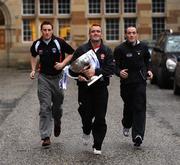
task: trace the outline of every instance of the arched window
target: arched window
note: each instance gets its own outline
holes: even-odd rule
[[[4,16],[1,10],[0,11],[0,25],[5,25],[5,21]]]

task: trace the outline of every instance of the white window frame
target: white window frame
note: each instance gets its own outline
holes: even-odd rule
[[[55,11],[54,9],[54,5],[53,1],[55,0],[49,0],[50,3],[52,3],[52,13],[46,13],[48,14],[42,13],[41,12],[41,0],[39,0],[39,7],[38,12],[39,10],[39,15],[44,15],[42,16],[47,15],[51,16],[56,13],[53,12]],[[45,4],[45,3],[44,2],[44,4]]]
[[[119,18],[106,18],[105,21],[105,40],[108,42],[115,42],[119,41],[120,37],[120,19]],[[107,35],[111,35],[113,34],[108,34],[107,31],[108,30],[107,27],[107,20],[114,20],[112,19],[116,20],[117,19],[118,21],[117,26],[118,24],[118,30],[117,28],[118,33],[117,39],[110,39],[106,38],[109,36]],[[114,35],[116,37],[115,35],[117,35],[117,33],[114,33]],[[111,27],[111,29],[112,29],[112,28]]]
[[[123,9],[123,13],[125,14],[129,13],[127,14],[133,14],[137,13],[137,0],[134,1],[136,2],[131,2],[133,1],[131,0],[128,1],[132,1],[129,3],[134,3],[135,4],[135,8],[130,8],[127,10],[134,9],[135,9],[135,12],[126,12],[125,9],[125,3],[126,5],[125,1],[126,0],[124,0]]]
[[[158,1],[156,0],[154,1],[152,0],[152,13],[165,13],[165,0],[159,1],[159,0]],[[154,11],[153,10],[153,9],[157,9]],[[160,11],[162,9],[164,11]],[[163,3],[161,2],[163,1]],[[155,7],[156,8],[154,8],[154,7]],[[158,10],[159,10],[159,11],[158,11]]]
[[[70,18],[65,19],[59,18],[58,21],[58,35],[59,33],[60,27],[66,27],[66,24],[70,29],[71,27],[70,24],[71,26],[70,19]],[[71,29],[70,30],[70,34],[68,39],[64,39],[67,41],[71,41],[72,36],[71,31]],[[62,25],[60,24],[60,20],[64,21],[64,23]],[[61,35],[60,37],[62,37]]]
[[[21,2],[22,6],[21,4],[22,9],[21,12],[22,10],[22,15],[29,16],[34,16],[35,15],[35,0],[29,0],[30,4],[27,3],[26,6],[27,4],[29,8],[28,8],[26,9],[30,9],[30,7],[32,7],[33,6],[33,2],[31,1],[34,1],[34,9],[34,13],[28,13],[24,13],[24,7],[23,7],[25,4],[24,0],[22,0],[22,4]],[[26,11],[28,12],[30,10]],[[32,9],[33,11],[33,8],[31,8]],[[32,2],[32,3],[31,4],[31,2]]]
[[[119,0],[114,0],[114,2],[118,2],[118,12],[113,12],[115,13],[110,12],[112,13],[108,13],[107,14],[106,9],[107,0],[105,0],[104,7],[104,11],[105,15],[119,15],[120,11],[120,4]],[[113,3],[112,0],[108,0],[112,3]],[[110,7],[109,4],[108,6]]]
[[[98,4],[99,1],[99,3],[100,7],[99,5],[100,12],[98,13],[94,13],[96,12],[91,13],[89,12],[90,8],[90,4],[89,1],[91,0],[88,0],[88,1],[87,5],[88,3],[87,12],[89,16],[91,15],[96,16],[100,16],[102,12],[101,9],[102,11],[101,7],[102,5],[101,0],[94,0],[94,2]]]
[[[153,17],[152,20],[152,40],[156,40],[158,37],[158,36],[160,33],[161,32],[165,30],[165,18],[163,17]],[[157,21],[156,22],[157,25],[155,26],[158,27],[156,31],[157,32],[154,32],[155,28],[154,30],[154,23],[155,25],[154,19],[160,19]],[[164,26],[164,30],[163,28],[158,30],[159,27],[161,27],[157,24],[163,24]],[[159,21],[162,19],[163,19],[163,23]]]
[[[25,38],[24,31],[25,33],[24,25],[24,21],[29,21],[29,25],[31,20],[32,22],[32,19],[23,19],[22,22],[22,30],[23,28],[22,35],[22,41],[27,43],[28,42],[32,42],[33,41],[32,36],[32,29],[28,29],[29,32],[30,30],[31,35],[30,36],[31,40],[25,40]]]
[[[69,13],[60,13],[59,11],[59,7],[60,3],[58,3],[62,0],[58,0],[57,11],[58,15],[69,16],[70,16],[71,10],[71,0],[69,0],[69,7],[68,10],[69,8]],[[67,0],[65,0],[65,1],[66,1]]]

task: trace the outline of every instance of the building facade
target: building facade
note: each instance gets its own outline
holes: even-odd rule
[[[139,38],[142,40],[146,40],[151,41],[156,39],[160,32],[170,28],[176,32],[180,31],[180,8],[178,4],[179,0],[0,0],[0,66],[15,66],[19,67],[23,65],[29,65],[29,60],[30,54],[29,50],[33,41],[41,36],[40,28],[40,24],[45,20],[51,21],[54,26],[54,34],[62,37],[74,47],[88,40],[88,28],[93,23],[97,23],[101,25],[103,30],[103,36],[104,42],[113,48],[118,44],[124,40],[124,31],[127,26],[131,25],[137,27],[139,32]]]

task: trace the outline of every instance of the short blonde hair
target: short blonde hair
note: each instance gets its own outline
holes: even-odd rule
[[[89,28],[89,34],[91,31],[92,27],[97,26],[99,26],[101,29],[101,25],[97,23],[93,23]]]

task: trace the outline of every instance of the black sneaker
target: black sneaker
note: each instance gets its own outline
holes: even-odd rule
[[[129,128],[123,128],[123,135],[126,137],[130,136],[129,135]]]
[[[61,121],[59,120],[55,121],[54,122],[54,136],[57,137],[60,135],[61,131]]]
[[[42,145],[43,147],[50,146],[51,142],[49,137],[45,137],[47,138],[41,139],[43,140]]]
[[[134,140],[134,146],[136,147],[140,147],[140,146],[142,143],[142,137],[139,135],[137,135]]]

